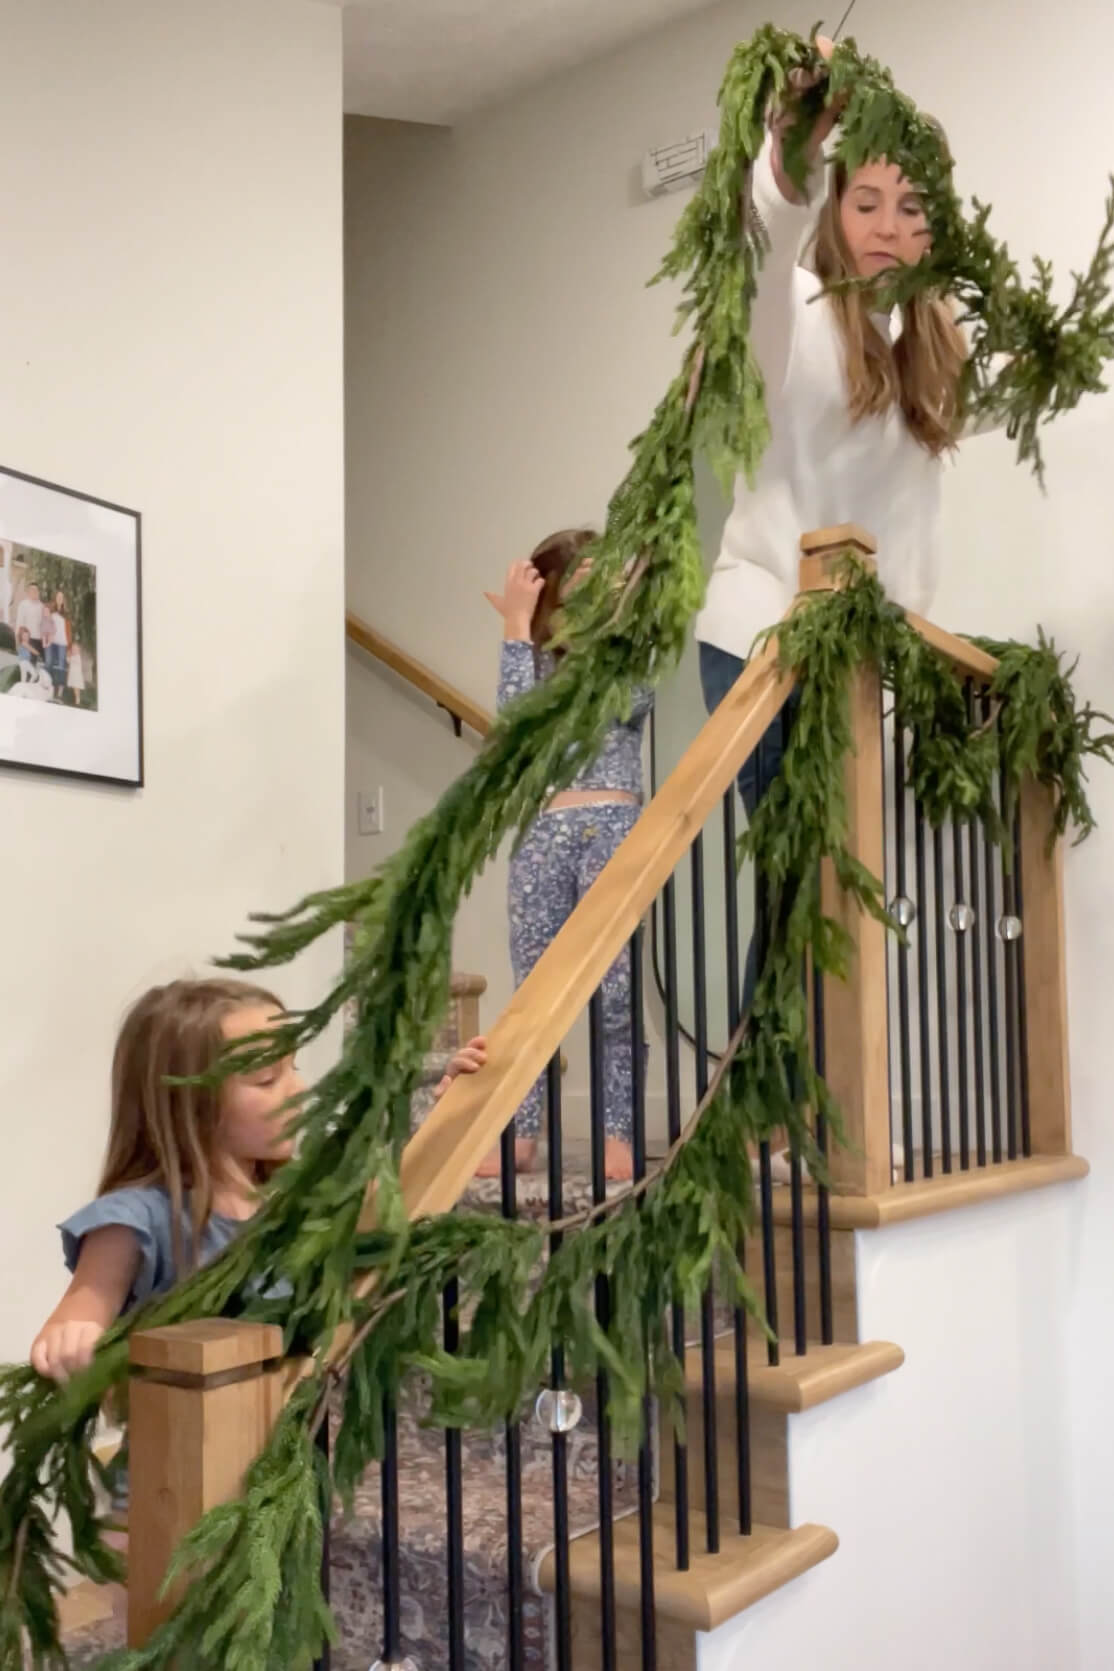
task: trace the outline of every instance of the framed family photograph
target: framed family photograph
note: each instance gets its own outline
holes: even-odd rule
[[[0,765],[139,787],[143,781],[141,610],[141,519],[138,512],[0,466]]]

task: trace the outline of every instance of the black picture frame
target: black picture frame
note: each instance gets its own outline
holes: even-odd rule
[[[142,515],[137,509],[0,464],[0,771],[28,772],[132,789],[145,787],[145,765],[142,600]],[[63,655],[27,634],[37,609],[43,574],[49,574],[67,633]],[[79,593],[82,637],[77,639],[65,593]],[[110,677],[101,680],[101,657],[112,654]],[[56,635],[59,616],[49,611]]]

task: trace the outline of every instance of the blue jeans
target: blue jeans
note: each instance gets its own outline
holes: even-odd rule
[[[737,780],[740,795],[749,821],[766,791],[779,773],[784,753],[785,732],[783,722],[790,727],[798,705],[795,692],[787,701],[785,709],[770,725],[754,751],[741,767]],[[709,715],[719,706],[744,670],[746,661],[713,645],[701,642],[699,646],[699,666],[702,690]],[[754,995],[758,972],[756,939],[753,935],[745,957],[742,1001],[744,1012],[749,1008]]]
[[[752,817],[763,795],[779,773],[784,752],[783,729],[783,716],[779,715],[770,725],[756,749],[743,765],[738,775],[738,788],[748,819]],[[699,646],[699,670],[705,705],[709,714],[714,712],[745,669],[746,661],[713,645],[701,642]],[[787,706],[790,724],[796,707],[795,697],[791,697]]]
[[[46,669],[50,672],[55,689],[61,689],[65,685],[67,665],[67,648],[65,644],[60,642],[52,642],[45,650]]]

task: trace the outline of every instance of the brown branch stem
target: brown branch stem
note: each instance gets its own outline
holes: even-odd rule
[[[19,1525],[14,1542],[12,1566],[7,1589],[6,1604],[10,1604],[16,1595],[28,1535],[29,1519],[25,1515]]]
[[[714,1099],[746,1034],[749,1024],[749,1010],[740,1021],[717,1065],[706,1090],[692,1114],[664,1157],[646,1172],[644,1176],[594,1206],[560,1220],[546,1222],[543,1227],[550,1236],[584,1228],[622,1207],[630,1200],[639,1198],[668,1171],[679,1154],[691,1139],[704,1114]]]

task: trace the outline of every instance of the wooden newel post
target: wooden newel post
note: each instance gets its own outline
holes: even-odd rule
[[[853,945],[848,981],[826,980],[824,991],[825,1031],[825,1076],[843,1116],[847,1142],[830,1157],[834,1180],[844,1193],[863,1195],[889,1190],[892,1181],[887,1039],[886,944],[884,928],[843,896],[830,863],[824,863],[822,897],[825,911],[845,926]],[[855,675],[850,697],[853,750],[845,762],[849,851],[876,876],[884,876],[882,697],[879,672],[865,667]],[[801,538],[800,591],[832,590],[839,584],[838,565],[850,549],[869,564],[878,547],[870,535],[853,524],[810,532]]]
[[[1072,1139],[1067,1011],[1063,863],[1063,840],[1053,843],[1055,804],[1053,791],[1030,778],[1022,784],[1020,794],[1020,864],[1022,939],[1028,1066],[1031,1148],[1034,1155],[1071,1155]]]
[[[869,533],[856,524],[842,524],[804,534],[800,541],[801,559],[799,571],[799,591],[834,590],[839,584],[838,570],[843,559],[850,553],[856,555],[871,569],[876,568],[873,560],[877,552],[877,543]]]
[[[129,1393],[128,1640],[131,1647],[141,1647],[173,1608],[178,1595],[159,1598],[170,1555],[205,1512],[239,1493],[245,1472],[265,1444],[281,1407],[282,1330],[275,1326],[216,1319],[139,1332],[131,1340],[131,1376]]]

